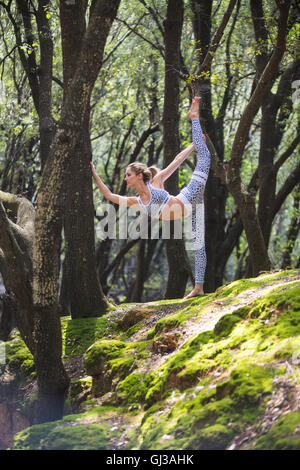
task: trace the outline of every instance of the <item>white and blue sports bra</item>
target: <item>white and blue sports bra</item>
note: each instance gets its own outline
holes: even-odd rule
[[[170,194],[164,189],[157,189],[152,186],[149,181],[147,183],[150,193],[150,200],[148,204],[144,205],[139,195],[138,199],[138,203],[146,213],[152,217],[159,217],[164,208],[170,200]]]

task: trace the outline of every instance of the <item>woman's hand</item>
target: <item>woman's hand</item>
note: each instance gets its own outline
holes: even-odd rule
[[[100,179],[96,172],[93,162],[92,161],[90,162],[92,174],[95,179],[98,178],[100,181]]]

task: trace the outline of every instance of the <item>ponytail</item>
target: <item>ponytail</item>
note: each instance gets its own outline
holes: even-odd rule
[[[144,163],[135,162],[128,165],[128,167],[132,168],[132,170],[136,173],[134,174],[138,174],[142,173],[144,183],[146,183],[152,180],[160,170],[156,167],[155,166],[147,167]]]
[[[152,179],[159,173],[160,169],[155,166],[150,166],[152,167],[148,167],[148,171],[149,169],[151,173],[151,179]]]

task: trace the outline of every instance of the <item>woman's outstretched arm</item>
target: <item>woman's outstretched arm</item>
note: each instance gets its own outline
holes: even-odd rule
[[[166,181],[174,172],[188,157],[195,149],[195,148],[194,144],[190,144],[187,148],[180,152],[168,166],[157,174],[155,178],[160,178],[162,182]]]
[[[130,197],[122,196],[112,193],[109,189],[103,182],[96,172],[96,171],[94,167],[93,162],[90,162],[93,177],[99,189],[106,199],[116,204],[124,206],[130,206],[138,203],[137,197]]]

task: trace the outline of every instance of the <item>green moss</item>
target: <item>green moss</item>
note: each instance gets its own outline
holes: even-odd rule
[[[287,271],[282,271],[271,273],[262,274],[254,278],[244,279],[239,280],[232,282],[217,289],[216,294],[218,298],[230,297],[233,298],[237,296],[243,292],[249,289],[253,289],[257,288],[262,287],[275,281],[279,280],[287,275],[292,281],[293,277],[298,277],[299,271],[295,270],[285,270]]]
[[[98,375],[106,362],[110,359],[119,356],[121,350],[125,349],[127,345],[124,342],[116,340],[99,340],[92,345],[86,352],[84,357],[84,361],[87,374],[92,376],[94,375]]]
[[[217,336],[224,337],[229,335],[235,326],[235,325],[241,321],[242,317],[235,313],[236,314],[231,314],[225,315],[219,320],[214,329],[214,334]]]
[[[35,367],[33,357],[22,339],[17,335],[13,340],[6,343],[5,348],[6,358],[6,362],[12,370],[16,372],[19,376],[21,374],[23,378],[32,379],[35,374]]]
[[[91,395],[92,382],[92,378],[88,376],[77,380],[72,381],[69,388],[69,397],[72,408],[75,408],[79,406],[82,402],[87,400]]]
[[[160,320],[156,323],[155,329],[155,333],[156,335],[162,332],[166,332],[179,326],[180,322],[178,318],[178,314],[174,314],[176,315],[172,315]]]
[[[100,424],[86,424],[67,427],[58,427],[52,430],[47,436],[47,437],[43,443],[43,449],[48,450],[103,450],[108,449],[111,436],[107,425],[102,423]],[[120,434],[116,431],[115,435],[116,439]]]
[[[111,437],[109,425],[105,423],[97,424],[88,424],[64,423],[60,421],[41,425],[36,425],[16,435],[13,446],[13,450],[34,450],[38,449],[51,450],[95,450],[108,449]],[[117,438],[120,434],[120,431],[115,431],[113,435]]]
[[[60,420],[42,424],[34,425],[16,434],[15,434],[11,448],[14,450],[33,450],[42,449],[57,450],[64,449],[68,450],[91,449],[104,449],[108,448],[109,440],[113,437],[110,433],[110,419],[114,416],[118,415],[118,408],[99,406],[85,413],[69,415]],[[114,431],[114,436],[118,437],[121,430]]]
[[[155,374],[151,375],[152,379],[149,384],[149,388],[145,397],[145,402],[147,407],[151,406],[156,401],[161,399],[164,391],[166,391],[174,387],[185,388],[195,382],[195,377],[184,377],[179,375],[179,373],[187,364],[196,353],[198,353],[200,348],[210,340],[213,335],[213,332],[204,332],[189,340],[181,347],[179,351],[166,361],[162,367],[157,370]],[[184,385],[180,384],[184,381]]]
[[[280,417],[277,421],[266,434],[257,439],[254,448],[256,450],[300,450],[300,411],[294,411]]]
[[[201,450],[220,450],[225,449],[227,445],[231,440],[233,436],[234,432],[230,427],[220,424],[216,424],[209,426],[207,426],[197,432],[190,440],[187,448]]]
[[[240,364],[232,371],[229,380],[217,385],[216,394],[218,399],[228,395],[235,401],[237,406],[241,406],[242,403],[246,402],[250,404],[257,404],[264,395],[272,393],[272,381],[275,374],[274,369],[266,367],[261,367],[253,363]]]
[[[185,301],[162,301],[141,305],[133,304],[119,307],[117,312],[97,319],[63,320],[66,359],[83,352],[87,373],[93,376],[93,386],[90,390],[90,381],[76,381],[72,383],[74,400],[89,399],[94,395],[112,392],[105,397],[105,403],[118,403],[118,410],[136,409],[137,420],[126,448],[161,449],[223,449],[248,426],[254,424],[263,412],[268,398],[273,391],[273,378],[280,373],[282,381],[288,369],[282,365],[282,358],[300,359],[299,317],[300,305],[299,281],[293,279],[300,271],[289,272],[290,280],[283,280],[280,285],[275,285],[285,273],[268,273],[253,279],[237,281],[221,288],[218,293]],[[40,435],[33,429],[33,445],[48,448],[89,449],[108,448],[115,435],[103,421],[106,415],[103,409],[95,412],[95,420],[91,414],[67,417],[47,429],[41,428]],[[299,417],[286,415],[267,434],[256,440],[256,448],[268,448],[273,439],[275,448],[297,448]],[[176,328],[181,334],[178,349],[158,360],[159,365],[153,370],[149,354],[153,339],[158,340],[165,332]],[[150,312],[163,313],[163,318],[147,333],[147,341],[131,342],[129,337],[143,328]],[[214,326],[210,302],[219,299],[225,314]],[[192,320],[195,333],[199,325],[200,333],[181,344],[186,324],[189,329]],[[238,301],[237,296],[244,292],[242,307],[229,314],[225,306]],[[258,287],[260,297],[245,305],[247,289]],[[19,436],[19,448],[29,448],[30,433],[23,442]],[[203,331],[202,317],[209,320],[209,331]],[[125,313],[122,318],[130,323],[119,321],[122,307]],[[261,287],[268,288],[267,294],[263,295]],[[116,407],[110,413],[117,415]]]
[[[218,298],[222,299],[226,297],[229,298],[234,298],[244,291],[252,288],[256,288],[261,286],[264,282],[258,278],[255,278],[251,279],[245,279],[234,281],[227,285],[225,285],[217,289],[216,294]]]
[[[134,372],[126,377],[125,379],[118,384],[117,389],[117,393],[118,397],[124,404],[133,403],[138,403],[144,400],[148,390],[149,385],[153,378],[152,374],[142,374]]]
[[[208,382],[201,387],[197,387],[181,395],[172,391],[173,405],[170,405],[169,399],[160,402],[159,406],[153,405],[145,415],[139,431],[138,446],[143,449],[203,449],[225,449],[235,435],[240,433],[249,425],[254,423],[262,411],[261,406],[244,401],[238,408],[235,400],[230,395],[230,394],[218,399],[215,387],[211,387]]]
[[[43,440],[56,425],[56,422],[51,422],[38,425],[34,425],[16,434],[13,441],[12,448],[14,450],[36,450],[41,448],[41,444]]]
[[[111,315],[109,314],[98,318],[86,318],[70,319],[70,317],[62,317],[61,322],[62,326],[63,346],[63,350],[64,360],[67,360],[82,354],[97,340],[101,339],[118,331],[118,326],[116,322],[112,320]]]
[[[190,307],[187,307],[175,313],[167,316],[161,319],[156,323],[155,328],[155,333],[156,335],[161,333],[169,331],[179,326],[185,322],[191,315],[194,312],[192,312]]]

